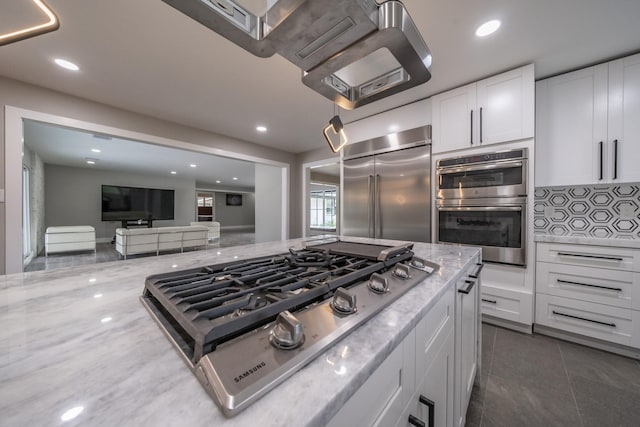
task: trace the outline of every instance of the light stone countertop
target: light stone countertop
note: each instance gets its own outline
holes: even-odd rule
[[[627,248],[640,249],[640,239],[616,239],[575,236],[559,236],[543,234],[534,234],[534,241],[538,242],[570,244],[589,245]]]
[[[149,257],[64,269],[0,276],[0,426],[7,426],[250,426],[323,426],[413,328],[448,286],[452,286],[479,253],[479,249],[449,245],[415,244],[416,255],[440,264],[441,268],[421,284],[416,286],[383,311],[235,417],[226,419],[139,301],[145,278],[149,275],[246,258],[286,252],[290,246],[300,248],[301,238],[284,242],[271,242],[245,246]],[[74,407],[76,411],[83,410],[70,421],[62,421],[62,416]],[[398,243],[393,241],[345,238],[345,240],[387,244]],[[341,360],[341,369],[335,369],[335,360]]]

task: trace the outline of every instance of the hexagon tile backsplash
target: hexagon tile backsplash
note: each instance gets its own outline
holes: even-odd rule
[[[640,239],[640,183],[598,186],[554,187],[540,187],[535,189],[534,200],[534,233],[561,236],[576,236],[619,239]]]

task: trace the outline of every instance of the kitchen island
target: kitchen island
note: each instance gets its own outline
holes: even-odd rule
[[[0,411],[3,425],[22,426],[82,425],[87,426],[141,425],[238,426],[325,426],[340,409],[425,316],[444,293],[452,288],[478,259],[479,249],[448,245],[414,244],[415,255],[441,265],[440,269],[380,313],[238,415],[229,419],[225,417],[179,356],[139,300],[146,277],[150,275],[287,251],[289,247],[300,247],[302,239],[105,263],[74,268],[0,276],[1,325],[0,340]],[[396,245],[393,241],[347,238],[354,241]],[[339,370],[330,361],[341,360]]]

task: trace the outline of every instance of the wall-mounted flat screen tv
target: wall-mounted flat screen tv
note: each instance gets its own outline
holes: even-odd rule
[[[174,220],[174,190],[131,187],[107,185],[102,185],[102,221],[111,221],[134,220],[142,219],[145,220]]]
[[[226,194],[226,205],[231,206],[241,206],[242,204],[242,195],[240,194],[228,194],[230,193]]]

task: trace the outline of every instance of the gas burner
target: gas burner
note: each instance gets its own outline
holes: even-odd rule
[[[413,286],[423,281],[438,265],[414,257],[411,243],[395,247],[338,241],[290,250],[285,253],[151,276],[146,279],[142,302],[165,332],[203,385],[220,406],[225,415],[230,416],[240,411],[355,328],[365,322]]]

